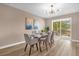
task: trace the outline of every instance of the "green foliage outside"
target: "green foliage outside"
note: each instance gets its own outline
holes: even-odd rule
[[[62,21],[61,24],[61,30],[60,27],[60,22],[55,22],[53,23],[53,27],[55,32],[60,33],[60,29],[61,31],[61,33],[64,34],[68,34],[69,35],[70,30],[69,32],[70,26],[70,25],[69,21]]]
[[[42,32],[48,32],[49,30],[49,26],[45,27],[45,28],[40,31]]]

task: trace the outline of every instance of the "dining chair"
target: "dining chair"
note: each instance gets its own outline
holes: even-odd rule
[[[30,56],[32,47],[34,47],[35,44],[38,51],[38,39],[37,38],[33,38],[29,37],[29,35],[28,34],[24,34],[26,45],[24,50],[25,52],[28,45],[30,46],[29,54]]]
[[[50,42],[51,42],[51,47],[53,43],[54,45],[54,32],[52,31]]]
[[[44,46],[45,43],[46,49],[47,50],[48,50],[47,45],[47,35],[45,36],[42,35],[42,36],[39,41],[39,45],[41,46],[42,41]],[[39,48],[41,49],[41,47]],[[43,50],[41,50],[41,51],[42,51]]]
[[[48,41],[50,48],[54,42],[54,32],[52,31],[51,30],[48,34]]]
[[[51,47],[51,38],[52,32],[50,30],[48,33],[48,37],[47,41],[50,47]]]

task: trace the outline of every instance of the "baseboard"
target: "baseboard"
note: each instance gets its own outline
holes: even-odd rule
[[[22,42],[19,42],[7,45],[3,46],[0,47],[0,49],[2,49],[10,47],[17,45],[24,43],[26,42],[24,41],[20,41]]]
[[[79,42],[79,40],[71,40],[74,42]]]

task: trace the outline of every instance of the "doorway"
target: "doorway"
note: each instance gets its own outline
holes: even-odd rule
[[[54,31],[54,35],[58,37],[60,37],[66,39],[66,38],[71,39],[72,33],[72,22],[71,18],[63,18],[65,19],[60,19],[52,20],[52,30]]]

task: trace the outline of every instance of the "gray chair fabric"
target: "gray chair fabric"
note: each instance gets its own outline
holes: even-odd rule
[[[54,44],[54,32],[53,31],[49,31],[48,33],[48,37],[47,41],[48,41],[50,48],[52,45],[53,42]]]
[[[49,43],[52,38],[51,37],[52,33],[51,30],[48,34],[48,41]]]
[[[37,48],[38,51],[38,38],[33,38],[29,37],[29,35],[28,34],[24,34],[25,39],[26,43],[26,45],[24,50],[25,52],[28,45],[30,46],[29,55],[31,54],[31,49],[35,44]]]
[[[50,41],[54,43],[54,32],[52,31],[51,37]]]
[[[30,45],[34,44],[38,42],[38,39],[37,38],[33,38],[29,37],[29,35],[28,34],[24,34],[25,39],[26,43],[26,44],[30,44]]]

